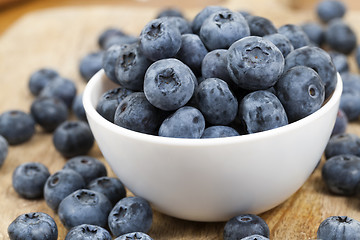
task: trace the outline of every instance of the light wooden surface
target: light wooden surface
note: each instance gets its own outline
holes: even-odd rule
[[[182,9],[185,9],[189,7],[202,7],[206,5],[212,5],[225,3],[227,0],[199,0],[195,1],[191,0],[184,0],[180,1],[176,0],[103,0],[0,0],[0,34],[19,18],[27,13],[42,9],[45,9],[62,6],[85,6],[101,4],[106,5],[120,4],[124,6],[142,6],[158,7],[166,5],[169,6],[176,6]],[[275,0],[279,3],[293,9],[305,9],[309,10],[313,9],[320,0]],[[347,5],[349,9],[360,10],[360,1],[354,0],[342,0]],[[243,0],[237,2],[247,2]],[[257,2],[255,5],[258,6]]]
[[[58,7],[73,6],[85,7],[89,6],[100,5],[98,4],[110,6],[115,5],[119,5],[125,7],[129,6],[132,7],[152,7],[171,6],[175,6],[180,9],[184,9],[190,6],[193,7],[203,7],[207,5],[215,5],[220,4],[224,2],[224,0],[199,0],[195,1],[191,0],[183,0],[181,1],[175,0],[107,0],[0,0],[0,33],[7,29],[11,24],[25,14],[30,13],[34,11],[41,10]]]
[[[34,98],[30,93],[27,86],[29,75],[39,68],[46,66],[55,68],[62,75],[75,81],[80,93],[85,85],[78,72],[78,64],[81,57],[90,52],[98,50],[97,41],[98,34],[107,27],[112,26],[119,27],[129,33],[138,34],[143,26],[160,10],[156,7],[131,7],[126,5],[112,6],[102,6],[98,6],[54,8],[32,13],[23,17],[4,32],[0,39],[0,112],[12,109],[20,109],[28,112]],[[347,198],[328,194],[321,177],[319,169],[317,169],[302,188],[289,199],[279,206],[261,215],[269,225],[272,239],[278,240],[295,239],[315,239],[318,225],[327,217],[333,215],[347,215],[356,219],[360,220],[360,201],[355,198]],[[21,163],[32,161],[39,161],[45,164],[52,174],[63,167],[65,160],[56,152],[52,142],[52,135],[42,132],[39,127],[36,134],[29,142],[16,146],[11,146],[8,157],[0,171],[0,240],[7,239],[7,226],[20,214],[33,211],[42,211],[48,213],[57,221],[59,230],[59,239],[65,239],[66,231],[55,213],[45,204],[44,200],[23,200],[14,191],[11,185],[11,176],[15,167]],[[155,212],[153,225],[149,233],[153,238],[159,240],[222,239],[223,228],[225,223],[202,223],[180,220]],[[305,21],[315,19],[313,11],[300,11],[290,10],[287,5],[281,4],[274,0],[258,0],[251,5],[241,1],[223,1],[223,5],[235,10],[240,9],[246,9],[256,14],[268,17],[278,26],[285,23],[301,23]],[[199,5],[186,9],[185,13],[188,18],[192,18],[200,9]],[[345,19],[352,22],[360,22],[359,12],[353,11]],[[105,162],[96,144],[89,154]],[[356,133],[360,133],[359,123],[352,123],[348,131]],[[108,165],[109,176],[114,176]],[[360,27],[356,26],[356,32],[360,33]]]

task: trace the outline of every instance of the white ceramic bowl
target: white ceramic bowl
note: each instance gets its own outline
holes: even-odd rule
[[[131,192],[148,200],[155,209],[166,214],[183,219],[199,221],[224,221],[236,215],[243,213],[251,213],[258,214],[277,206],[288,198],[301,187],[313,171],[322,155],[330,136],[335,122],[342,90],[342,82],[339,76],[336,89],[331,98],[321,109],[309,116],[294,123],[275,129],[258,133],[228,138],[206,139],[184,139],[168,138],[148,135],[132,131],[118,126],[102,118],[95,110],[98,99],[107,90],[118,86],[108,80],[102,69],[88,82],[83,95],[83,101],[89,124],[99,147],[114,172]]]

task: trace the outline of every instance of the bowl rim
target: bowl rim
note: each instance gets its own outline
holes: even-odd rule
[[[127,129],[117,125],[103,118],[96,110],[96,106],[93,105],[91,101],[91,96],[96,89],[95,89],[99,81],[112,81],[107,78],[103,69],[101,69],[92,77],[86,85],[83,94],[83,104],[86,114],[99,125],[116,134],[122,135],[132,139],[144,142],[161,144],[165,145],[186,146],[208,146],[223,145],[246,142],[255,141],[266,138],[271,138],[275,136],[284,134],[295,130],[319,118],[328,112],[340,99],[343,87],[343,83],[340,74],[337,72],[337,83],[334,91],[321,108],[308,116],[297,121],[277,128],[255,133],[229,137],[217,138],[194,139],[165,137],[146,134]]]

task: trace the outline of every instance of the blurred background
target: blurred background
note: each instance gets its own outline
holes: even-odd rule
[[[219,5],[226,4],[228,0],[167,0],[96,0],[0,0],[0,34],[15,21],[26,13],[38,10],[49,8],[65,6],[85,6],[102,4],[100,5],[110,5],[139,6],[144,7],[148,6],[155,7],[173,6],[181,9],[194,8],[201,8],[208,5]],[[319,0],[273,0],[292,10],[312,10]],[[342,0],[351,10],[360,10],[360,0]],[[245,4],[250,5],[249,1],[238,0],[239,4]]]

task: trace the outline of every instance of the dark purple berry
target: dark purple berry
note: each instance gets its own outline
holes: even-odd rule
[[[100,177],[91,181],[88,185],[87,188],[91,190],[103,193],[110,201],[111,202],[113,206],[120,200],[125,197],[126,197],[126,190],[124,186],[121,181],[117,178],[104,176],[105,177]]]
[[[328,159],[323,166],[322,171],[322,178],[330,192],[341,195],[348,195],[346,196],[354,195],[360,182],[360,157],[354,155],[346,154],[341,155],[337,155]]]
[[[87,154],[92,147],[94,143],[94,138],[88,123],[81,121],[69,121],[64,122],[55,129],[53,136],[53,142],[56,149],[60,154],[67,158],[70,158],[75,156]]]
[[[83,224],[87,224],[96,225],[106,229],[107,225],[107,219],[112,207],[110,202],[104,194],[98,192],[85,189],[79,189],[69,195],[63,199],[59,205],[58,212],[59,217],[61,221],[68,230],[76,226]]]
[[[77,157],[70,158],[65,164],[63,168],[64,169],[71,169],[79,173],[83,178],[86,184],[87,184],[93,180],[107,175],[107,171],[105,166],[102,162],[95,158],[90,156],[75,156]]]
[[[74,114],[77,118],[79,120],[87,122],[87,118],[85,110],[83,104],[82,98],[83,94],[81,93],[82,94],[78,94],[75,98],[72,105],[72,110]]]
[[[45,213],[41,212],[32,212],[30,213],[22,214],[15,219],[8,227],[8,233],[10,240],[58,240],[58,231],[56,223],[52,217]]]
[[[40,125],[45,131],[50,132],[54,131],[60,124],[67,120],[68,116],[68,109],[64,102],[60,99],[55,97],[39,97],[35,99],[31,105],[31,114],[36,123]]]
[[[346,6],[342,1],[336,0],[322,0],[317,4],[316,9],[317,14],[320,19],[321,20],[326,23],[333,19],[340,18],[341,18],[345,15],[347,8],[346,10]]]
[[[108,224],[111,231],[114,236],[119,236],[127,233],[138,232],[148,232],[152,224],[153,215],[152,210],[149,204],[145,199],[138,197],[127,197],[120,200],[114,207],[111,211],[108,218]]]
[[[15,190],[21,197],[29,199],[43,198],[43,192],[44,186],[50,174],[47,167],[41,163],[37,162],[29,162],[27,163],[23,163],[16,167],[13,173],[12,178],[12,184]]]
[[[318,228],[317,233],[317,239],[336,240],[341,240],[339,239],[348,240],[356,240],[360,234],[360,222],[350,217],[346,216],[331,216],[322,221]]]
[[[55,211],[57,211],[59,205],[62,200],[71,193],[86,186],[85,182],[81,175],[75,171],[70,169],[63,169],[51,175],[46,181],[44,188],[44,197],[45,201],[49,207]]]
[[[74,227],[70,229],[65,238],[65,240],[112,240],[112,238],[110,234],[106,229],[99,226],[87,224],[83,224]]]
[[[355,155],[360,157],[360,138],[356,134],[350,133],[340,133],[342,134],[333,135],[329,140],[327,145],[325,149],[325,155],[327,159],[337,155],[348,154],[350,154]]]
[[[97,104],[96,109],[99,114],[106,119],[111,122],[114,122],[114,117],[116,109],[120,103],[126,96],[130,95],[133,91],[122,87],[118,87],[118,88],[111,89],[105,92],[100,98]]]
[[[135,232],[131,233],[128,233],[120,236],[115,239],[116,240],[139,240],[137,239],[146,240],[153,240],[150,236],[144,233],[140,232]]]
[[[256,234],[268,237],[270,233],[269,228],[265,221],[260,217],[256,215],[252,214],[245,214],[234,217],[227,222],[224,228],[224,232],[223,234],[224,240],[237,240],[249,236]]]
[[[348,119],[345,113],[340,109],[338,111],[334,127],[332,131],[331,137],[332,136],[339,134],[345,133],[348,125]]]
[[[12,110],[4,112],[0,115],[0,133],[7,141],[11,145],[15,145],[23,143],[29,141],[35,133],[35,122],[31,115],[20,110]]]
[[[63,100],[67,107],[70,109],[72,105],[72,103],[75,97],[77,92],[77,88],[74,82],[71,80],[62,77],[58,77],[52,81],[44,87],[40,93],[41,98],[42,97],[55,97],[60,99]]]
[[[85,81],[88,82],[92,77],[94,75],[102,68],[102,62],[104,53],[103,51],[99,51],[97,52],[93,52],[89,53],[81,58],[80,61],[79,66],[79,70],[80,74]]]
[[[42,68],[34,72],[30,75],[29,84],[29,88],[31,93],[35,96],[39,95],[43,88],[50,82],[59,77],[59,75],[57,71],[53,69],[49,68]]]

